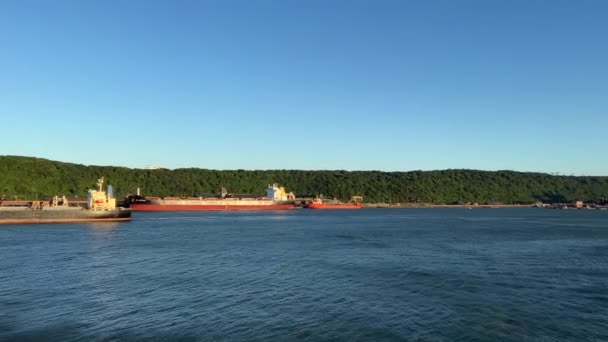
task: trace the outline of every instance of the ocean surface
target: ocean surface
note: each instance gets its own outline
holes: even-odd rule
[[[0,226],[0,341],[174,341],[604,341],[608,341],[608,211],[529,209],[365,209],[352,211],[218,212],[180,213],[135,213],[132,223]]]

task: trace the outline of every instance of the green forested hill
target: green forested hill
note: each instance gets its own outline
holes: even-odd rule
[[[146,170],[107,166],[90,166],[52,161],[38,158],[11,156],[0,156],[0,195],[30,199],[55,195],[84,196],[88,188],[94,188],[97,178],[104,176],[108,184],[112,184],[118,197],[134,193],[139,186],[143,195],[156,196],[193,196],[205,193],[218,193],[221,187],[226,187],[231,193],[253,193],[262,195],[267,185],[276,182],[297,194],[323,194],[327,197],[336,197],[345,201],[352,195],[363,195],[365,202],[419,202],[442,203],[465,202],[492,203],[529,203],[538,201],[553,202],[580,200],[598,202],[608,198],[608,177],[588,177],[556,176],[539,173],[526,173],[510,171],[447,170],[439,171],[383,172],[375,171],[332,171],[262,170],[250,171],[240,170],[174,169]]]

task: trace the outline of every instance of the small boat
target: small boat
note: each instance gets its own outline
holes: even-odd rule
[[[362,197],[358,196],[354,196],[349,203],[331,203],[323,202],[322,198],[316,197],[312,203],[307,206],[308,209],[358,209],[362,208],[362,202],[361,204]]]
[[[102,190],[103,180],[103,176],[98,182],[99,190],[88,190],[86,207],[76,206],[71,206],[65,196],[61,198],[55,196],[51,201],[32,201],[16,203],[12,201],[0,201],[0,224],[21,224],[44,223],[67,223],[90,222],[127,221],[131,219],[131,210],[127,208],[117,207],[116,200],[113,196],[111,186],[108,186],[108,193]]]

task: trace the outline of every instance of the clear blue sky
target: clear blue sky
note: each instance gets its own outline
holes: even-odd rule
[[[558,172],[566,174],[608,175],[608,1],[592,1],[467,1],[254,0],[180,1],[52,1],[0,0],[0,155],[26,155],[87,164],[139,167],[155,163],[169,168],[186,167],[264,169],[278,168],[297,169],[398,170],[463,168]]]

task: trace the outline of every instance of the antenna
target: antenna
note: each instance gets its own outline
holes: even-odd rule
[[[99,187],[99,191],[101,192],[102,190],[102,186],[104,181],[104,177],[103,176],[99,179],[98,179],[97,183]]]

